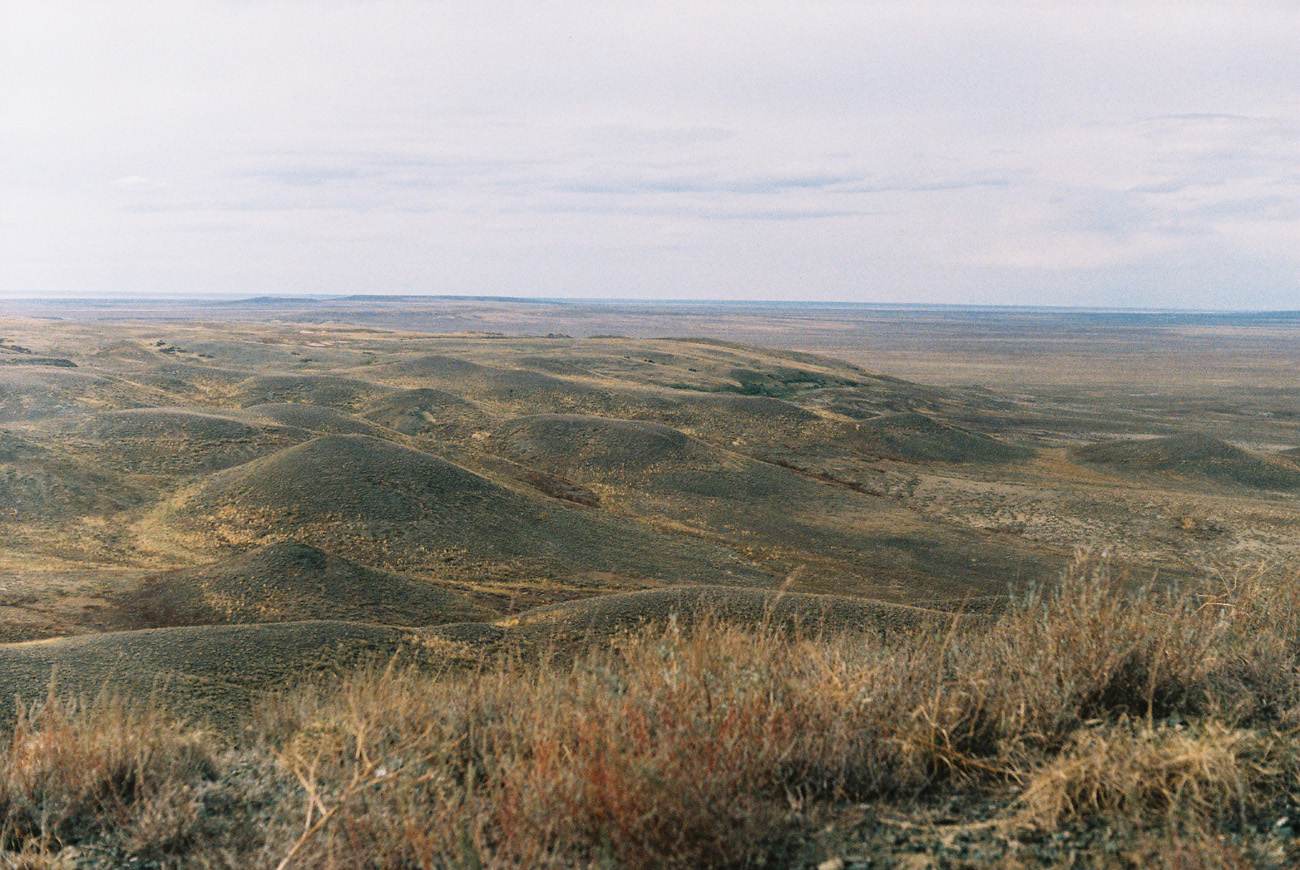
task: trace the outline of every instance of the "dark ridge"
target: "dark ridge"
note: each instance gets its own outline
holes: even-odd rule
[[[382,426],[407,435],[418,435],[422,433],[477,428],[487,424],[492,418],[475,404],[447,391],[430,388],[418,388],[399,391],[377,399],[364,413],[365,417]]]
[[[1103,442],[1076,449],[1073,455],[1084,461],[1143,471],[1161,472],[1202,477],[1259,489],[1290,490],[1300,488],[1300,470],[1284,462],[1261,458],[1226,442],[1200,433],[1192,433],[1168,437],[1149,439],[1127,439]]]
[[[240,299],[214,302],[213,304],[223,306],[252,305],[260,306],[317,304],[325,300],[318,297],[306,296],[259,296]]]
[[[1010,461],[1032,455],[1030,450],[1002,442],[989,436],[947,424],[918,413],[899,413],[883,415],[857,424],[846,424],[841,430],[844,443],[854,451],[872,456],[910,462],[997,463]]]
[[[708,450],[677,430],[657,423],[574,414],[541,414],[512,419],[497,430],[509,453],[523,459],[557,461],[562,464],[596,468],[611,472],[626,470],[641,470],[665,463],[684,463]]]
[[[245,412],[284,426],[293,427],[320,434],[362,434],[383,436],[383,429],[352,414],[331,408],[309,403],[284,402],[255,405],[244,408]]]
[[[672,577],[678,582],[702,582],[704,576],[750,575],[753,571],[728,552],[707,542],[672,537],[621,518],[515,491],[437,456],[364,435],[328,435],[216,474],[164,506],[160,520],[201,536],[202,545],[216,546],[228,540],[261,545],[290,536],[363,562],[403,570],[436,566],[442,571],[508,570],[514,572],[610,571],[633,577]]]
[[[379,394],[388,393],[389,389],[370,382],[344,377],[325,375],[293,375],[286,374],[260,376],[247,379],[238,386],[236,397],[243,406],[291,402],[308,403],[347,410],[351,410],[367,400],[371,400]]]
[[[19,366],[39,366],[61,368],[78,368],[77,364],[65,358],[56,358],[25,356],[16,357],[8,357],[0,358],[0,365]]]
[[[914,629],[951,615],[936,611],[845,596],[785,592],[741,587],[677,586],[650,590],[597,596],[538,608],[498,620],[494,623],[517,637],[526,637],[546,643],[612,636],[648,625],[664,625],[671,619],[686,627],[705,617],[750,625],[770,624],[799,627],[810,632],[878,631],[884,628],[899,630]]]
[[[152,575],[118,598],[119,608],[143,628],[211,624],[280,622],[325,619],[412,626],[464,621],[483,617],[486,611],[461,594],[428,582],[368,567],[296,541],[286,540],[251,551],[231,559]]]

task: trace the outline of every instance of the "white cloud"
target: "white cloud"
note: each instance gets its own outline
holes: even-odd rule
[[[560,2],[433,4],[404,0],[246,2],[130,0],[109,4],[55,0],[6,13],[0,65],[0,193],[21,212],[1,219],[0,292],[409,290],[566,295],[737,296],[936,301],[1024,301],[1025,287],[1046,288],[1040,301],[1136,299],[1121,289],[1137,275],[1151,293],[1193,304],[1223,304],[1186,265],[1227,280],[1241,267],[1232,305],[1278,305],[1287,276],[1300,278],[1296,249],[1300,145],[1300,7],[1268,2],[744,2],[625,4]]]
[[[128,175],[113,180],[112,185],[121,190],[133,192],[149,192],[164,189],[164,185],[140,175]]]

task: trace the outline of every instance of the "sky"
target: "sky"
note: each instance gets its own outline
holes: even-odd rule
[[[1300,2],[1151,2],[728,0],[565,0],[12,0],[0,12],[0,296],[352,294],[356,293],[1300,310]]]

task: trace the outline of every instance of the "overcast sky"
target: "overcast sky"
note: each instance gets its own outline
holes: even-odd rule
[[[1300,2],[911,1],[907,2],[432,0],[94,0],[11,0],[0,5],[0,295],[373,293],[1300,309]]]

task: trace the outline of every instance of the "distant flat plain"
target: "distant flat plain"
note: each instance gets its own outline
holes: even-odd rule
[[[827,354],[907,379],[943,385],[974,384],[991,387],[1075,388],[1191,392],[1234,385],[1252,388],[1289,387],[1300,355],[1300,312],[1203,312],[793,303],[605,302],[447,297],[356,296],[352,297],[266,297],[224,301],[132,299],[110,300],[0,300],[0,313],[110,321],[212,321],[342,323],[437,334],[471,332],[542,335],[561,332],[578,338],[609,333],[640,338],[698,336]]]
[[[224,301],[130,299],[0,301],[0,313],[94,321],[332,323],[425,333],[499,333],[509,335],[620,335],[634,338],[703,337],[832,356],[874,371],[934,386],[972,386],[1097,407],[1119,416],[1160,414],[1199,420],[1224,435],[1260,445],[1296,445],[1294,421],[1300,417],[1295,375],[1300,369],[1300,312],[1202,312],[792,303],[604,302],[447,297],[354,296],[350,297],[261,297]]]

